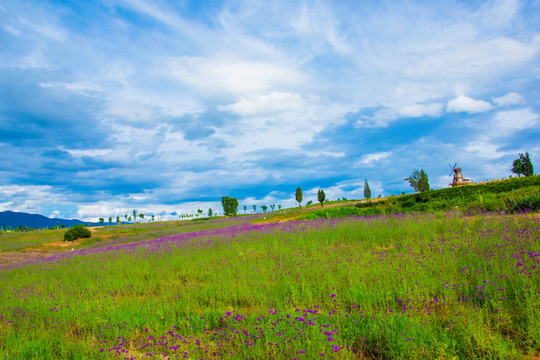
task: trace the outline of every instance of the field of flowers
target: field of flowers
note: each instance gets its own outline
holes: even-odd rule
[[[344,359],[475,359],[534,359],[540,357],[540,217],[533,215],[506,216],[492,214],[465,217],[459,213],[415,214],[288,222],[255,225],[247,223],[182,233],[149,240],[60,253],[51,258],[0,270],[0,359],[202,359],[308,359],[321,358]]]

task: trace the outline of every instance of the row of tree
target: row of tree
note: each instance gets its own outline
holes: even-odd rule
[[[414,169],[412,174],[405,179],[416,192],[422,192],[430,190],[428,175],[422,168],[420,171]],[[534,169],[527,151],[525,154],[520,153],[518,159],[514,160],[511,171],[519,176],[532,176],[534,173]],[[222,199],[222,204],[225,216],[236,216],[238,211],[238,202],[237,198],[224,196]],[[323,189],[319,189],[317,195],[318,202],[323,206],[328,200]],[[363,193],[365,199],[371,199],[371,191],[367,179],[365,179]],[[295,198],[299,206],[302,207],[303,193],[300,186],[296,190]],[[137,214],[137,210],[133,210],[133,219],[136,221],[138,214],[142,221],[146,215],[142,213]],[[185,214],[178,217],[185,218],[193,217],[193,214]],[[261,205],[262,212],[266,212],[268,208],[266,205]],[[203,215],[203,210],[198,209],[196,217]],[[125,213],[125,220],[131,222],[132,218]],[[214,215],[211,207],[208,211],[209,218]],[[274,212],[276,204],[273,204],[269,206]],[[120,217],[116,216],[116,222],[120,224]],[[247,213],[247,206],[244,204],[244,213]],[[100,218],[100,223],[104,222],[105,218]],[[151,215],[151,221],[155,220],[154,215]],[[109,217],[109,223],[112,223],[112,217]],[[256,212],[256,205],[253,205],[254,212]],[[281,205],[278,205],[278,209],[281,209]],[[310,200],[307,205],[312,204]]]

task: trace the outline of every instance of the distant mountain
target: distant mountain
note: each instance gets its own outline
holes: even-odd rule
[[[37,214],[31,214],[20,212],[6,211],[4,212],[0,212],[0,229],[13,228],[11,229],[17,228],[20,226],[31,228],[50,228],[63,225],[66,227],[70,227],[85,222],[74,219],[70,220],[54,218],[53,219]]]

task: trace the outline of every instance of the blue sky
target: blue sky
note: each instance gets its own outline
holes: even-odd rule
[[[323,188],[329,198],[362,199],[364,179],[368,179],[374,196],[413,191],[404,180],[415,169],[425,169],[433,188],[447,187],[450,180],[448,163],[459,163],[465,176],[480,181],[510,176],[512,161],[527,150],[535,166],[540,168],[540,1],[253,1],[153,1],[139,0],[51,1],[5,1],[0,2],[0,130],[0,211],[11,210],[87,220],[127,214],[133,210],[164,219],[199,209],[221,210],[221,196],[236,196],[242,206],[280,204],[293,207],[296,187],[302,186],[305,201],[315,199],[318,188]]]

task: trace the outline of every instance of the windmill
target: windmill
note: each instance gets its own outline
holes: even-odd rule
[[[462,168],[456,167],[458,163],[456,163],[452,166],[450,163],[449,166],[451,170],[449,176],[452,176],[453,173],[453,180],[451,184],[448,184],[453,187],[473,183],[474,180],[471,178],[464,178],[461,172]]]

